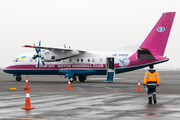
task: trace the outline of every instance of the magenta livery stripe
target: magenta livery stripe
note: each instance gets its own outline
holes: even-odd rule
[[[96,69],[106,69],[106,65],[104,64],[57,64],[59,65],[55,64],[46,64],[45,66],[41,65],[40,64],[40,69],[68,69],[66,68],[71,69],[85,69],[89,68]],[[28,64],[30,65],[16,65],[7,67],[6,69],[37,69],[37,65],[32,65]]]

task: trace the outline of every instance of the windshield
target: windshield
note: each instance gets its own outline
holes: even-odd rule
[[[12,62],[18,62],[19,58],[17,58]]]

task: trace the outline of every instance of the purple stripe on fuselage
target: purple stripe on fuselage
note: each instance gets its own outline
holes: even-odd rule
[[[106,69],[106,65],[104,64],[46,64],[45,66],[41,65],[40,66],[39,70],[40,69]],[[37,65],[33,65],[29,64],[30,65],[14,65],[6,67],[5,69],[37,69]]]

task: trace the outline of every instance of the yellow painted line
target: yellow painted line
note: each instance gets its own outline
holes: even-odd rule
[[[19,119],[30,120],[54,120],[52,119],[45,119],[33,118],[21,118],[9,117],[0,117],[0,118],[5,119],[15,119],[19,120],[17,119],[21,120]]]
[[[16,90],[16,88],[9,88],[9,90]]]

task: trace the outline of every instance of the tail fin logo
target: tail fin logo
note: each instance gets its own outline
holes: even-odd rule
[[[157,30],[159,32],[164,32],[165,30],[165,28],[163,27],[158,27]]]

